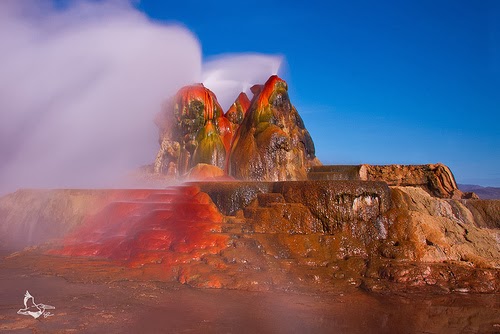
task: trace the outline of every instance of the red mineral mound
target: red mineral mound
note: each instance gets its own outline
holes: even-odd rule
[[[209,164],[217,167],[236,179],[268,181],[305,180],[310,167],[321,164],[315,155],[314,144],[299,114],[289,100],[287,82],[273,74],[264,85],[254,85],[251,89],[254,96],[251,102],[245,93],[240,94],[224,116],[213,92],[200,84],[182,88],[164,109],[157,119],[157,124],[160,129],[160,148],[154,164],[154,174],[170,177],[185,177],[188,172],[198,164]]]
[[[226,247],[227,237],[216,233],[209,233],[219,231],[223,217],[206,194],[200,192],[198,187],[192,186],[185,186],[167,190],[130,190],[128,194],[120,200],[111,202],[100,212],[87,218],[85,222],[73,233],[66,237],[61,248],[50,251],[50,254],[73,256],[98,257],[115,260],[133,267],[138,267],[145,264],[156,263],[164,267],[166,272],[173,263],[185,263],[195,260],[204,254],[214,254]]]
[[[160,130],[160,147],[154,166],[155,172],[174,176],[182,176],[199,163],[210,164],[224,169],[229,151],[232,137],[232,129],[231,122],[224,116],[221,108],[213,92],[200,84],[183,87],[178,92],[174,98],[167,103],[164,109],[157,118],[156,122]]]
[[[228,110],[225,115],[234,125],[236,130],[242,122],[246,113],[250,106],[250,101],[245,93],[241,92],[235,101]]]
[[[314,144],[299,114],[290,101],[286,82],[274,74],[267,81],[263,86],[255,86],[251,88],[255,95],[247,112],[244,119],[234,137],[232,145],[228,171],[230,175],[238,179],[248,180],[271,181],[302,180],[306,179],[309,168],[320,163],[315,156]]]

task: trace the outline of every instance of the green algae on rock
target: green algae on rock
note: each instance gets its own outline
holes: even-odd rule
[[[215,94],[201,84],[183,87],[166,105],[155,121],[160,129],[160,148],[154,164],[154,172],[174,177],[183,175],[199,163],[211,164],[224,170],[232,136],[232,130],[229,120],[223,116],[223,112],[216,98]]]
[[[255,95],[250,103],[245,93],[241,93],[224,115],[215,95],[201,84],[183,87],[167,105],[157,118],[156,122],[160,130],[160,148],[154,164],[154,173],[173,178],[189,176],[189,170],[201,163],[213,165],[225,171],[226,175],[242,180],[277,181],[306,179],[310,167],[321,164],[315,155],[314,143],[297,111],[290,101],[287,92],[288,88],[286,82],[273,74],[265,84],[252,87],[252,91]]]

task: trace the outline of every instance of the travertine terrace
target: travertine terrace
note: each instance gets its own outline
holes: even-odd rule
[[[252,101],[241,93],[231,108],[224,114],[214,94],[201,84],[182,88],[158,116],[160,149],[154,164],[143,170],[145,178],[151,181],[185,180],[184,185],[162,189],[84,190],[21,190],[0,199],[2,242],[5,248],[37,247],[27,252],[38,258],[32,265],[48,272],[71,276],[70,272],[85,270],[85,276],[104,279],[128,278],[139,280],[160,280],[200,287],[258,290],[283,289],[332,291],[347,285],[371,291],[451,291],[493,293],[499,292],[500,247],[498,243],[500,214],[498,201],[485,201],[459,191],[450,168],[440,164],[409,166],[394,165],[322,166],[315,155],[314,144],[303,122],[288,96],[286,82],[273,75],[265,84],[254,86]],[[91,259],[106,262],[105,269]],[[78,258],[78,267],[67,264]]]

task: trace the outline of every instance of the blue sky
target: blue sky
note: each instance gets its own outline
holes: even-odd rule
[[[136,6],[154,20],[179,22],[191,30],[201,41],[204,57],[230,52],[258,52],[284,55],[287,63],[282,75],[289,82],[291,98],[302,116],[315,142],[318,158],[327,164],[388,163],[413,164],[442,162],[452,167],[458,182],[500,186],[500,115],[500,1],[361,1],[321,2],[317,1],[213,2],[186,1],[171,3],[143,0]]]
[[[301,115],[314,140],[318,157],[324,164],[356,164],[360,163],[383,164],[396,163],[403,164],[444,163],[451,167],[459,183],[500,186],[500,125],[500,1],[318,1],[198,1],[188,0],[171,2],[151,0],[141,0],[134,5],[155,21],[180,23],[193,32],[200,41],[205,59],[224,53],[254,52],[284,55],[286,62],[281,74],[289,83],[291,99]]]

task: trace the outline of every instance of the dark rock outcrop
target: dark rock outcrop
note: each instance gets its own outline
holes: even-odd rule
[[[237,211],[243,209],[256,199],[259,194],[272,192],[273,186],[273,182],[259,182],[240,181],[236,182],[219,182],[215,183],[211,182],[197,182],[192,184],[197,186],[211,197],[215,204],[222,213],[226,215],[235,215]]]

